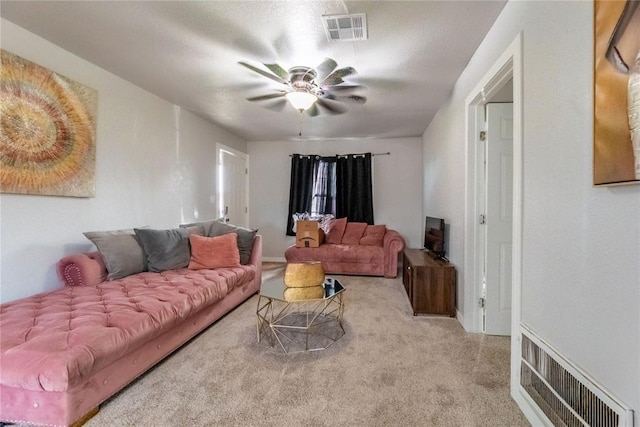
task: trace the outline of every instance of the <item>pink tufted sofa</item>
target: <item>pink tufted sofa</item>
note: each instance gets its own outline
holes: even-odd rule
[[[390,278],[398,277],[398,258],[405,245],[404,239],[397,231],[389,229],[384,225],[367,225],[366,223],[348,222],[346,218],[331,221],[325,234],[325,242],[318,247],[310,248],[291,246],[285,252],[286,262],[320,261],[326,273],[335,274],[382,276]]]
[[[105,265],[97,253],[72,255],[58,262],[58,270],[65,283],[63,288],[0,305],[0,420],[4,422],[67,426],[82,422],[97,412],[98,405],[125,386],[216,320],[258,291],[261,284],[262,236],[256,235],[253,241],[253,249],[248,263],[237,267],[191,270],[185,268],[154,273],[144,272],[94,285],[86,284],[97,276],[106,277]]]

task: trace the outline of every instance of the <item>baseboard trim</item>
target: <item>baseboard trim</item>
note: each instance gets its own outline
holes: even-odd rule
[[[263,262],[271,262],[286,263],[286,259],[283,257],[264,257],[262,258]]]
[[[529,422],[534,426],[553,426],[553,424],[524,390],[519,385],[515,393],[512,392],[512,397]]]

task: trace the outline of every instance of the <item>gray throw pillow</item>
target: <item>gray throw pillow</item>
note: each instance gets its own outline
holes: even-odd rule
[[[233,225],[222,222],[211,223],[208,237],[214,237],[233,232],[237,232],[237,240],[240,257],[240,263],[244,265],[248,264],[251,257],[255,235],[257,234],[258,229],[251,229]]]
[[[193,234],[197,234],[202,236],[206,236],[205,227],[201,224],[192,224],[188,225],[184,225],[186,226],[181,225],[180,227],[186,229],[189,235]]]
[[[104,261],[108,272],[107,279],[112,280],[121,278],[145,271],[147,268],[147,264],[143,249],[141,244],[133,229],[126,229],[124,230],[100,231],[84,232],[83,234],[94,243],[101,255]]]
[[[224,221],[224,217],[219,218],[204,221],[196,222],[186,224],[182,224],[178,227],[185,228],[189,228],[195,226],[199,226],[203,228],[203,235],[206,236],[210,236],[210,229],[213,223],[221,223],[219,222]]]
[[[147,259],[149,271],[156,272],[187,267],[190,259],[190,251],[188,237],[190,233],[186,228],[180,228],[164,230],[148,229],[136,229],[134,231],[140,240]]]
[[[255,235],[256,235],[258,230],[256,229],[253,230],[239,227],[235,231],[237,234],[238,247],[240,256],[240,263],[244,265],[248,264],[250,260],[252,253],[254,242]]]
[[[207,237],[214,237],[229,233],[234,231],[239,227],[220,221],[216,221],[211,223],[208,231]]]

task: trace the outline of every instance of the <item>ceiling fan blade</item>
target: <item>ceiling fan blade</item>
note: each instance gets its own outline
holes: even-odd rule
[[[318,115],[319,115],[320,112],[316,104],[314,104],[309,108],[305,111],[310,115],[308,116],[314,117]]]
[[[345,68],[338,69],[334,71],[322,81],[321,81],[320,85],[324,86],[325,85],[337,85],[345,81],[341,78],[351,75],[356,74],[356,70],[352,67],[343,67]]]
[[[316,81],[321,82],[334,71],[337,66],[337,62],[330,58],[325,58],[322,63],[319,64],[315,69],[317,73]]]
[[[266,67],[276,75],[282,79],[286,81],[287,81],[289,77],[288,72],[279,65],[279,64],[274,63],[272,64],[264,64]]]
[[[274,101],[271,101],[262,106],[270,110],[278,112],[282,111],[284,108],[288,103],[286,99],[282,98],[283,99],[278,99]]]
[[[367,98],[363,96],[355,95],[343,96],[339,96],[329,94],[325,96],[325,99],[327,99],[339,102],[352,103],[363,104],[366,102]]]
[[[239,64],[244,66],[249,69],[253,71],[277,82],[286,85],[289,83],[287,81],[273,74],[267,72],[247,63],[240,61]]]
[[[247,98],[248,101],[259,101],[272,99],[286,96],[286,92],[282,92],[269,94],[253,97]]]
[[[320,88],[326,92],[348,92],[366,88],[365,86],[361,85],[354,85],[342,84],[340,85],[324,85]]]
[[[338,102],[333,101],[320,98],[316,103],[316,105],[320,106],[330,114],[335,115],[341,114],[345,113],[348,109],[342,104]]]

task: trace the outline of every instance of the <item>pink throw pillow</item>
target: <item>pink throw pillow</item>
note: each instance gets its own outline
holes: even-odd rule
[[[386,225],[368,225],[360,241],[360,245],[383,246],[384,238],[386,231]]]
[[[360,243],[360,239],[362,238],[367,227],[367,223],[361,222],[348,222],[344,234],[342,238],[342,244],[351,245],[357,245]]]
[[[329,225],[329,229],[325,237],[325,243],[332,244],[340,244],[342,240],[345,230],[347,223],[347,218],[345,217],[343,218],[335,219],[330,221]]]
[[[57,264],[58,277],[62,280],[65,285],[74,286],[79,286],[83,285],[90,286],[95,286],[107,280],[107,270],[103,258],[98,251],[86,253],[77,253],[62,258]]]
[[[212,237],[208,237],[192,234],[189,237],[191,248],[191,256],[188,269],[209,269],[225,267],[235,267],[240,266],[240,257],[237,242],[237,233],[229,233],[220,236]]]

